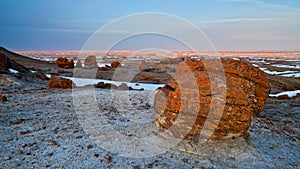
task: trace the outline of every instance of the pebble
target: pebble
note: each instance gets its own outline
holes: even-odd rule
[[[21,130],[20,135],[23,135],[31,133],[31,131],[27,130],[26,131],[22,131]]]
[[[106,161],[110,163],[112,160],[111,156],[109,154],[105,154],[104,159],[105,157]]]
[[[3,160],[6,161],[10,160],[12,158],[9,156],[5,157],[4,156]]]

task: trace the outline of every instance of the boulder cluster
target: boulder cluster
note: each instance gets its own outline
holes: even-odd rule
[[[168,81],[166,85],[156,94],[154,106],[156,113],[156,125],[163,131],[168,131],[173,137],[190,140],[196,140],[200,138],[205,138],[217,140],[222,140],[235,138],[243,136],[247,134],[247,130],[250,125],[252,115],[256,115],[263,110],[270,90],[270,86],[263,72],[249,63],[231,59],[225,58],[223,59],[216,59],[182,62],[176,67],[176,77]],[[222,72],[225,77],[221,78]]]

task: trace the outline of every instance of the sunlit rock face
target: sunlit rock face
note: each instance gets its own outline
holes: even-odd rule
[[[58,59],[57,57],[56,64],[61,68],[65,68],[66,69],[70,68],[74,68],[74,61],[73,60],[69,60],[69,59],[63,57],[59,57]]]
[[[56,76],[52,75],[49,81],[48,80],[48,84],[49,88],[60,88],[67,89],[76,87],[75,83],[72,80]]]
[[[154,106],[156,113],[156,124],[159,129],[168,133],[173,137],[190,140],[197,140],[203,138],[217,140],[222,140],[231,139],[243,136],[247,134],[247,130],[250,125],[252,115],[256,115],[264,109],[267,97],[270,90],[270,86],[263,72],[249,63],[231,59],[225,58],[221,59],[202,59],[195,61],[181,62],[176,68],[176,75],[173,79],[169,80],[165,86],[159,90],[155,97]]]

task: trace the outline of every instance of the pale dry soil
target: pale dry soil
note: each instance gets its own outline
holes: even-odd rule
[[[48,89],[46,85],[29,85],[25,87],[1,90],[0,94],[7,97],[8,101],[0,104],[0,168],[300,168],[300,148],[299,144],[300,130],[300,99],[280,100],[273,98],[269,98],[265,109],[258,117],[253,117],[252,124],[249,129],[250,137],[226,141],[210,141],[203,143],[193,143],[186,141],[171,146],[166,142],[153,142],[140,141],[144,138],[159,137],[159,133],[154,124],[153,99],[154,91],[114,91],[103,89],[84,88],[77,90]],[[126,140],[115,140],[115,132],[124,137]],[[135,137],[141,142],[134,142]],[[107,158],[107,153],[112,159]],[[141,146],[145,147],[141,151]],[[138,157],[133,158],[134,154]]]

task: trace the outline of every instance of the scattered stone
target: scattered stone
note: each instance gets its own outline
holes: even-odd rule
[[[128,90],[129,88],[127,84],[126,83],[122,83],[119,85],[119,89],[124,90]]]
[[[5,157],[2,159],[5,161],[11,160],[11,157],[9,156]]]
[[[176,68],[176,81],[173,79],[167,82],[167,84],[156,93],[154,106],[156,113],[156,126],[162,130],[169,129],[170,133],[173,137],[190,140],[199,140],[201,131],[202,133],[201,137],[217,140],[231,139],[247,135],[247,130],[250,125],[252,115],[256,115],[263,110],[270,90],[270,86],[264,72],[248,63],[226,58],[221,59],[223,70],[218,60],[211,59],[206,61],[205,66],[202,60],[185,62],[180,63]],[[226,81],[226,85],[222,86],[219,74],[224,70]],[[215,86],[216,90],[212,92],[212,83],[211,79],[215,80]],[[226,89],[226,97],[221,93]],[[211,116],[209,121],[206,117]],[[202,131],[204,124],[206,128]],[[180,113],[183,117],[179,118]],[[208,69],[210,73],[208,75],[207,71]],[[218,99],[223,97],[227,99]],[[196,79],[189,78],[191,76]],[[212,96],[216,98],[213,100]]]
[[[95,152],[94,157],[98,158],[99,156],[100,155],[96,153]]]
[[[22,120],[16,120],[12,122],[10,123],[12,124],[23,124],[25,122]]]
[[[284,100],[285,99],[289,99],[289,96],[286,94],[278,96],[278,99]]]
[[[153,164],[152,163],[148,163],[150,164],[147,164],[147,168],[153,168]]]
[[[184,158],[183,157],[182,162],[187,163],[188,163],[188,159]]]
[[[87,148],[88,149],[92,149],[94,147],[92,145],[88,145]]]
[[[17,151],[19,155],[23,154],[23,151],[21,150],[19,150]]]
[[[52,140],[52,142],[51,140],[49,144],[53,146],[59,146],[59,145],[56,141]]]
[[[96,61],[96,56],[95,55],[91,55],[87,57],[84,62],[84,67],[88,69],[98,68],[97,59]]]
[[[110,163],[112,161],[112,157],[108,154],[104,154],[106,155],[104,157],[106,161]]]
[[[53,155],[53,152],[49,152],[48,151],[47,156],[49,156],[49,157]]]
[[[69,79],[67,79],[60,77],[52,75],[48,83],[49,88],[64,88],[62,89],[72,88],[76,87],[75,83],[73,83],[73,81]]]
[[[7,100],[8,99],[4,96],[0,95],[0,102],[6,102]]]
[[[40,72],[36,72],[32,74],[34,75],[33,76],[36,78],[43,80],[49,80],[49,78],[44,74]]]
[[[58,59],[57,57],[56,64],[61,68],[66,68],[64,69],[74,68],[74,61],[72,60],[68,61],[70,60],[68,58],[60,57]]]
[[[98,71],[105,71],[110,70],[106,67],[98,67]]]
[[[105,83],[104,82],[100,82],[94,86],[97,88],[105,88]]]
[[[118,68],[121,64],[120,63],[116,61],[117,62],[112,62],[111,64],[111,68]]]
[[[82,139],[84,137],[80,135],[81,136],[76,136],[76,139]]]
[[[25,131],[22,131],[21,130],[20,135],[24,135],[29,134],[32,132],[28,130]]]

